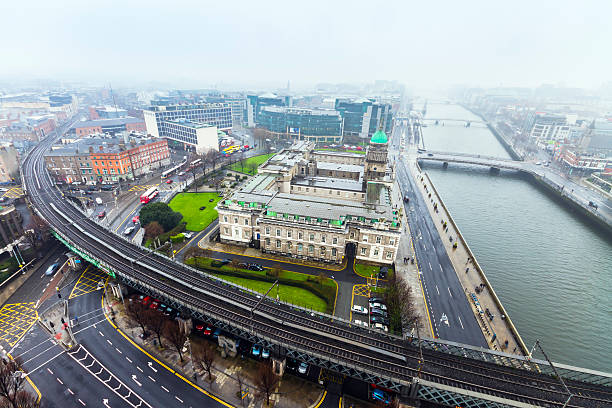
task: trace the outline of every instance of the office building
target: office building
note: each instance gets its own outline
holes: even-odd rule
[[[292,96],[278,96],[272,93],[266,93],[261,95],[246,95],[246,103],[244,115],[244,119],[247,127],[254,127],[259,124],[258,120],[259,114],[263,108],[268,106],[291,107],[292,105]]]
[[[203,123],[192,122],[181,118],[182,119],[170,120],[165,121],[165,135],[166,139],[182,144],[182,148],[186,150],[193,150],[198,154],[204,154],[211,150],[219,151],[218,131],[216,126]]]
[[[176,120],[182,120],[196,124],[203,124],[214,126],[219,130],[230,131],[232,128],[232,112],[230,104],[216,103],[200,103],[173,105],[160,103],[153,105],[143,111],[146,128],[147,133],[157,137],[165,137],[175,141],[176,133],[178,126]],[[181,131],[188,131],[182,127]]]
[[[536,114],[533,126],[531,129],[530,136],[535,139],[539,143],[544,143],[550,141],[562,141],[569,138],[570,134],[570,126],[567,122],[566,117],[562,116],[543,114]]]
[[[387,165],[387,136],[380,129],[371,140],[369,146],[370,154],[363,155],[341,152],[314,151],[314,143],[309,141],[298,141],[271,158],[259,168],[258,174],[227,198],[217,203],[221,242],[239,245],[253,245],[265,253],[271,253],[295,258],[340,264],[347,253],[354,254],[358,260],[380,264],[391,264],[395,260],[401,234],[401,207],[392,205],[393,169]]]
[[[206,103],[215,103],[228,104],[231,109],[231,114],[233,127],[238,127],[242,126],[244,121],[243,117],[246,107],[246,99],[242,96],[207,96],[204,98]]]
[[[102,134],[106,133],[112,135],[124,132],[145,132],[146,130],[144,121],[142,119],[130,117],[122,117],[124,118],[108,119],[101,119],[78,122],[70,128],[70,132],[74,133],[78,136],[85,136],[97,134]]]
[[[271,136],[278,137],[284,140],[305,140],[320,143],[340,143],[342,139],[342,119],[339,113],[334,110],[320,110],[298,108],[294,108],[271,106],[266,106],[261,109],[258,118],[258,126],[268,130]]]
[[[392,107],[390,104],[377,102],[375,100],[363,98],[354,100],[343,98],[338,98],[335,102],[335,109],[339,112],[343,119],[343,135],[351,140],[362,141],[369,139],[381,127],[387,133],[392,132]]]

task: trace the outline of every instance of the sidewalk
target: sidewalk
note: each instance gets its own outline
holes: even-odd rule
[[[263,401],[255,395],[256,387],[253,385],[258,374],[258,363],[249,358],[242,359],[238,357],[222,357],[221,353],[217,353],[212,371],[213,381],[209,382],[203,370],[196,368],[197,378],[195,382],[199,387],[215,395],[236,407],[259,407],[263,406]],[[141,348],[179,373],[185,378],[193,382],[194,372],[192,367],[190,352],[184,353],[182,363],[178,354],[168,341],[162,338],[165,347],[161,349],[157,343],[157,336],[150,333],[146,340],[140,337],[142,329],[126,315],[123,305],[119,300],[115,299],[111,303],[112,307],[115,312],[115,323],[119,329]],[[321,397],[323,390],[318,384],[306,381],[286,373],[280,380],[276,393],[271,397],[274,407],[284,408],[301,407],[312,407]],[[244,399],[238,397],[239,386],[236,378],[239,373],[244,378],[243,389],[248,388],[249,392]],[[190,338],[193,348],[202,343],[212,344],[208,340],[192,334]]]
[[[522,354],[522,346],[513,334],[510,321],[494,300],[495,295],[486,280],[479,272],[479,266],[476,260],[472,258],[470,250],[466,246],[446,207],[439,196],[433,184],[425,172],[419,172],[412,163],[409,169],[415,177],[417,187],[424,198],[431,216],[454,268],[479,325],[491,349],[519,354]],[[440,204],[434,209],[436,203]],[[456,242],[457,248],[453,247]]]

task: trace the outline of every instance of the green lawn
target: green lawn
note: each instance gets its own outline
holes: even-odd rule
[[[279,287],[278,291],[279,299],[299,306],[325,313],[326,311],[326,302],[322,299],[306,289],[285,285],[278,285]],[[237,284],[243,286],[260,293],[264,293],[271,287],[271,283],[263,281],[254,280],[226,275],[214,275],[220,278]],[[277,291],[276,287],[270,292],[269,297],[276,299]]]
[[[347,150],[343,149],[327,148],[319,148],[314,150],[319,151],[333,151],[344,152],[360,154],[366,155],[366,151],[364,150],[358,151],[360,150]]]
[[[377,275],[380,270],[379,266],[368,265],[357,263],[353,266],[355,267],[355,272],[360,276],[366,278],[371,277],[373,273]],[[389,267],[388,270],[387,281],[394,272],[392,267]]]
[[[248,158],[249,159],[244,160],[244,166],[239,162],[232,164],[229,169],[234,171],[246,174],[250,174],[252,175],[257,174],[257,169],[253,174],[250,170],[250,163],[254,163],[258,166],[262,164],[267,160],[275,154],[273,153],[269,154],[260,155]]]
[[[218,197],[217,193],[212,192],[210,193],[179,193],[170,201],[169,206],[175,211],[180,212],[183,216],[182,221],[187,222],[186,229],[192,231],[200,231],[207,227],[210,223],[218,217],[217,211],[214,209],[217,203],[222,197]],[[203,206],[207,208],[204,210],[199,210]],[[210,198],[214,201],[209,202]]]

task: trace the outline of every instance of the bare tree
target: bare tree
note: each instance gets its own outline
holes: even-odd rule
[[[159,347],[163,348],[162,337],[161,337],[164,332],[165,323],[167,319],[163,314],[158,311],[149,309],[146,313],[147,314],[146,319],[148,324],[148,328],[153,331],[156,335],[159,343]]]
[[[259,367],[256,379],[255,380],[255,384],[258,389],[258,393],[260,398],[265,397],[266,405],[269,406],[270,404],[270,397],[274,392],[279,382],[279,378],[274,372],[271,364],[269,363],[262,362]]]
[[[267,274],[272,277],[277,278],[280,276],[283,270],[281,266],[279,265],[274,265],[273,267],[268,270]]]
[[[25,228],[26,232],[26,238],[32,246],[36,245],[47,240],[49,233],[49,225],[46,220],[36,214],[33,214],[29,222]]]
[[[26,380],[25,373],[21,368],[22,362],[20,358],[14,359],[8,359],[5,357],[0,362],[0,406],[16,408],[24,408],[36,406],[36,400],[31,404],[31,398],[28,398],[29,393],[22,389]],[[21,401],[27,402],[31,405],[21,405]]]
[[[165,336],[175,348],[179,355],[181,362],[184,362],[182,355],[182,349],[187,339],[187,335],[181,329],[178,323],[174,321],[170,320],[166,320],[164,327],[164,332]]]
[[[394,331],[406,331],[411,329],[414,325],[419,323],[418,312],[415,303],[411,287],[402,279],[397,277],[395,273],[389,275],[389,288],[384,295],[388,309],[390,321],[390,328]]]
[[[22,408],[39,408],[40,406],[38,401],[38,397],[31,393],[25,390],[20,390],[16,395],[15,402],[17,407]]]
[[[219,152],[218,152],[214,150],[209,150],[206,155],[206,159],[211,165],[211,169],[214,171],[219,161],[220,155],[219,157]]]
[[[135,320],[142,330],[143,337],[146,336],[146,327],[148,323],[148,317],[149,319],[148,311],[149,309],[144,305],[138,301],[134,301],[128,305],[127,310],[128,316]]]
[[[214,351],[213,346],[206,342],[205,344],[197,346],[193,351],[195,364],[206,372],[209,383],[213,382],[212,371],[216,356],[215,349]]]
[[[164,228],[157,221],[153,221],[144,227],[145,229],[146,236],[152,239],[164,233]]]
[[[241,171],[244,172],[245,162],[246,164],[247,159],[244,151],[242,151],[238,153],[238,160],[240,164],[241,168]]]
[[[184,260],[186,260],[192,258],[196,258],[195,261],[196,263],[197,261],[197,257],[199,250],[198,252],[199,247],[196,245],[197,246],[192,246],[186,249],[183,256],[184,256]]]
[[[326,281],[328,279],[327,274],[323,271],[322,270],[316,278],[317,283],[322,286]]]
[[[234,258],[230,260],[230,266],[235,272],[239,272],[241,269],[240,262],[238,259]]]

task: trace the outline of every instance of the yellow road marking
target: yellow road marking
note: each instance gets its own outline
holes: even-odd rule
[[[36,304],[33,302],[24,303],[6,304],[0,309],[0,338],[11,346],[13,346],[19,341],[38,319],[38,314],[36,308]]]
[[[425,295],[421,278],[420,273],[420,268],[415,255],[413,258],[415,260],[415,264],[417,268],[417,274],[419,281],[423,297],[424,302],[426,309],[427,318],[428,320],[432,338],[436,338],[434,332],[428,307],[427,303],[427,299]],[[412,239],[411,237],[410,242],[413,252],[413,254],[416,254],[413,243]]]
[[[27,381],[32,387],[36,393],[37,394],[37,398],[36,402],[39,403],[41,399],[42,396],[39,390],[33,381],[31,380],[29,375],[27,375],[26,378]],[[13,356],[9,353],[7,353],[7,354],[11,360],[14,360]]]
[[[129,213],[126,216],[121,222],[115,230],[116,233],[119,229],[120,229],[127,219],[131,216],[133,216],[134,212],[136,212],[137,209],[138,211],[138,207],[137,207]]]
[[[91,266],[90,264],[81,275],[78,280],[70,294],[68,299],[70,299],[98,290],[98,283],[102,280],[104,281],[104,285],[108,284],[109,276],[103,271],[94,269],[93,271],[89,271]]]
[[[104,298],[102,295],[101,301],[102,307],[106,320],[117,330],[119,334],[123,337],[131,344],[140,351],[156,362],[161,366],[184,381],[188,384],[205,395],[228,408],[238,408],[222,400],[218,397],[214,395],[203,389],[189,380],[173,369],[165,364],[149,353],[137,344],[111,321],[104,307]]]
[[[321,398],[318,403],[313,407],[315,408],[319,408],[324,401],[326,397],[327,393],[327,390],[325,390]]]

